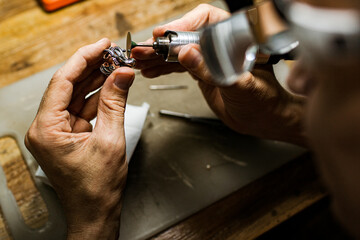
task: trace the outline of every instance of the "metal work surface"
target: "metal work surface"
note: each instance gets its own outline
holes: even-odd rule
[[[127,188],[125,194],[121,224],[121,240],[136,239],[143,239],[153,235],[224,197],[276,168],[300,155],[304,150],[295,146],[278,142],[261,140],[252,137],[240,135],[223,126],[206,125],[158,115],[159,109],[164,109],[192,114],[196,116],[209,117],[214,116],[202,97],[195,81],[187,73],[167,75],[153,80],[145,79],[137,72],[135,82],[129,93],[129,104],[139,105],[146,100],[150,105],[150,112],[146,121],[142,136],[130,163]],[[0,111],[1,115],[0,136],[9,135],[15,136],[33,174],[35,163],[23,146],[23,137],[35,114],[41,96],[52,75],[60,65],[4,88],[0,89]],[[153,91],[148,88],[153,84],[171,84],[188,85],[186,89]],[[141,41],[151,36],[151,29],[133,35],[134,41]],[[121,39],[117,43],[124,47],[125,40]],[[50,198],[45,198],[49,209],[51,207],[48,202]],[[8,226],[15,226],[10,221]]]

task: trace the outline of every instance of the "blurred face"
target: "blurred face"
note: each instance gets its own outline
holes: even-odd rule
[[[360,239],[360,89],[360,43],[359,39],[360,25],[360,0],[293,0],[291,9],[284,8],[285,14],[292,24],[293,29],[300,41],[301,59],[293,69],[288,79],[288,85],[296,93],[308,96],[308,100],[306,116],[306,131],[310,145],[316,156],[319,170],[327,187],[333,198],[333,206],[334,212],[343,225],[356,237]],[[275,11],[267,3],[258,8],[259,17],[257,20],[263,20],[261,32],[265,36],[274,34],[275,16],[267,14]],[[257,34],[257,42],[262,39]],[[307,4],[297,4],[301,2]]]
[[[333,209],[338,218],[349,231],[357,237],[360,237],[360,120],[360,57],[345,62],[342,58],[328,59],[330,61],[310,61],[307,59],[300,61],[296,67],[292,70],[288,80],[289,87],[297,93],[309,96],[306,123],[310,144],[317,158],[319,169],[323,177],[324,181],[333,197]],[[302,0],[314,6],[328,7],[336,9],[343,9],[350,8],[360,10],[359,5],[359,1],[344,0],[340,1],[322,0]]]

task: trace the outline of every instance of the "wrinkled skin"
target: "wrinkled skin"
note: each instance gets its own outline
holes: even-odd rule
[[[98,42],[79,49],[53,77],[44,95],[36,117],[26,135],[25,144],[45,172],[61,200],[65,211],[68,228],[68,239],[117,239],[119,230],[122,193],[126,182],[127,170],[124,130],[124,113],[128,90],[134,79],[134,72],[129,68],[123,68],[115,70],[107,79],[99,70],[102,60],[103,50],[110,46],[110,41],[106,38]],[[86,100],[85,95],[101,86],[101,91]],[[89,121],[93,119],[97,115],[96,125],[93,130]]]
[[[292,91],[308,98],[291,95],[283,90],[278,84],[269,66],[257,67],[250,73],[242,75],[237,83],[230,87],[226,88],[214,86],[201,56],[201,50],[195,45],[190,45],[183,48],[179,54],[180,64],[165,63],[150,50],[138,48],[133,50],[133,55],[140,63],[138,67],[144,76],[151,78],[172,72],[188,71],[199,82],[199,86],[210,107],[224,123],[240,133],[244,133],[261,137],[286,141],[305,146],[310,142],[310,147],[315,153],[320,171],[333,199],[334,212],[346,228],[355,236],[360,238],[360,173],[360,126],[360,96],[360,59],[355,60],[342,66],[309,59],[300,62],[292,70],[288,83]],[[151,43],[154,38],[162,35],[167,30],[193,31],[205,25],[213,23],[228,17],[223,11],[207,5],[201,5],[180,19],[154,29],[153,38],[146,42]],[[321,7],[327,6],[334,8],[355,8],[360,9],[358,1],[352,0],[341,1],[323,0],[319,1],[307,0],[305,2]],[[330,59],[332,63],[341,62],[341,59]],[[305,108],[305,101],[309,102]],[[277,127],[278,124],[284,128]]]
[[[188,71],[197,82],[209,106],[222,121],[231,128],[240,133],[266,138],[291,142],[301,145],[307,145],[302,128],[303,107],[305,103],[305,98],[291,94],[283,89],[275,78],[271,64],[267,65],[257,66],[252,72],[248,72],[240,76],[238,81],[233,85],[229,87],[220,87],[213,84],[212,77],[204,62],[199,46],[194,44],[183,47],[179,53],[179,63],[167,63],[151,49],[145,48],[133,48],[132,55],[137,61],[136,67],[141,69],[142,74],[146,77],[152,78],[173,72],[177,72]],[[193,10],[180,19],[154,29],[152,39],[147,40],[147,44],[152,43],[154,39],[164,34],[166,30],[189,31],[193,31],[205,26],[225,19],[230,16],[228,12],[222,10],[206,4],[202,4]]]
[[[166,63],[149,48],[135,48],[132,53],[143,75],[152,78],[168,73],[188,71],[198,83],[208,104],[221,120],[237,132],[265,138],[287,141],[305,146],[309,143],[316,155],[320,172],[333,198],[334,211],[346,228],[355,236],[360,238],[360,173],[360,126],[360,80],[360,60],[342,66],[320,62],[301,62],[293,70],[289,78],[289,85],[295,92],[308,96],[307,100],[303,97],[286,92],[277,82],[270,66],[257,67],[250,73],[243,74],[233,86],[224,88],[215,86],[202,58],[200,49],[195,45],[189,45],[181,50],[179,56],[180,63]],[[110,46],[109,40],[103,40],[97,43],[80,49],[54,76],[45,94],[37,115],[26,136],[25,143],[50,179],[62,202],[68,220],[68,239],[115,239],[118,235],[122,193],[125,183],[127,170],[123,124],[124,111],[128,90],[135,76],[131,69],[123,68],[117,69],[107,79],[99,73],[98,68],[101,64],[101,52]],[[229,17],[228,12],[203,4],[180,19],[155,29],[153,33],[155,38],[162,35],[168,29],[173,30],[192,31],[211,23],[217,22]],[[87,93],[103,85],[102,91],[85,101]],[[336,7],[345,3],[353,3],[357,0],[332,1]],[[98,120],[94,130],[88,122],[96,116]],[[321,0],[320,6],[325,6],[328,0]],[[306,126],[302,125],[305,118]],[[148,44],[154,41],[150,38]]]

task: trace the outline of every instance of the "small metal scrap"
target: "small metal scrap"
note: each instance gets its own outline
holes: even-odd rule
[[[151,90],[170,90],[181,89],[185,89],[188,87],[185,85],[150,85],[149,88]]]
[[[163,109],[162,108],[159,112],[160,115],[166,116],[179,118],[191,121],[192,122],[194,122],[203,124],[207,124],[217,126],[225,126],[220,119],[216,118],[206,117],[199,117],[195,116],[185,113],[181,113]]]
[[[117,46],[115,47],[111,47],[107,49],[104,50],[103,60],[104,58],[105,62],[100,66],[100,71],[107,76],[108,76],[117,68],[125,66],[133,68],[135,65],[135,59],[131,58],[128,58],[125,54],[126,50],[123,49]]]

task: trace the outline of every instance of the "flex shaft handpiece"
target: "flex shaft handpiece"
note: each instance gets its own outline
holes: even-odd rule
[[[166,62],[178,62],[178,55],[181,48],[185,45],[192,43],[203,45],[200,42],[200,32],[189,32],[173,31],[167,30],[163,36],[157,38],[153,44],[137,44],[131,40],[131,35],[132,34],[128,33],[127,38],[127,47],[128,59],[130,56],[131,50],[135,47],[151,47],[155,50],[156,54],[163,56]],[[293,57],[290,53],[283,55],[278,55],[258,54],[257,50],[254,57],[257,64],[275,64],[281,59],[293,59]],[[245,51],[244,53],[239,53],[239,55],[245,55]],[[220,59],[221,61],[225,59]]]
[[[107,76],[108,76],[117,68],[125,66],[130,67],[134,67],[136,60],[130,57],[131,51],[134,47],[151,47],[155,50],[156,54],[163,56],[166,62],[178,62],[178,54],[182,46],[191,43],[199,43],[199,32],[186,32],[166,31],[163,37],[158,37],[154,43],[150,45],[138,44],[132,41],[130,32],[128,32],[126,42],[126,49],[123,49],[118,46],[108,48],[104,50],[104,56],[103,54],[104,63],[100,66],[100,71]]]
[[[231,66],[236,65],[241,67],[256,64],[275,64],[281,59],[291,58],[291,55],[277,55],[259,54],[258,47],[246,49],[242,52],[229,52],[228,45],[221,44],[221,47],[214,48],[221,43],[215,39],[209,38],[209,33],[207,32],[191,32],[173,31],[167,30],[163,36],[156,38],[153,44],[138,44],[132,41],[130,32],[128,32],[126,43],[126,50],[119,47],[111,47],[108,49],[104,50],[104,63],[99,70],[106,75],[109,75],[117,68],[122,66],[135,67],[135,59],[130,57],[132,49],[136,47],[150,47],[154,49],[157,54],[162,56],[166,62],[178,62],[178,54],[183,46],[191,43],[198,44],[205,48],[205,52],[209,52],[204,56],[208,59],[207,64],[212,64],[215,62],[220,62],[223,64]],[[242,59],[246,59],[247,63],[236,61],[237,57],[242,57]],[[206,51],[206,50],[210,49],[213,51]],[[248,67],[250,70],[252,67]],[[210,34],[212,36],[215,34]],[[249,65],[249,60],[251,64]]]
[[[135,47],[151,47],[155,50],[156,54],[163,56],[166,62],[178,62],[178,55],[182,46],[192,43],[199,44],[200,40],[200,36],[199,32],[192,32],[170,31],[168,29],[162,37],[158,37],[152,45],[138,44],[132,41],[131,40],[131,36],[128,32],[127,41],[127,49],[128,55],[130,55],[131,49]]]

